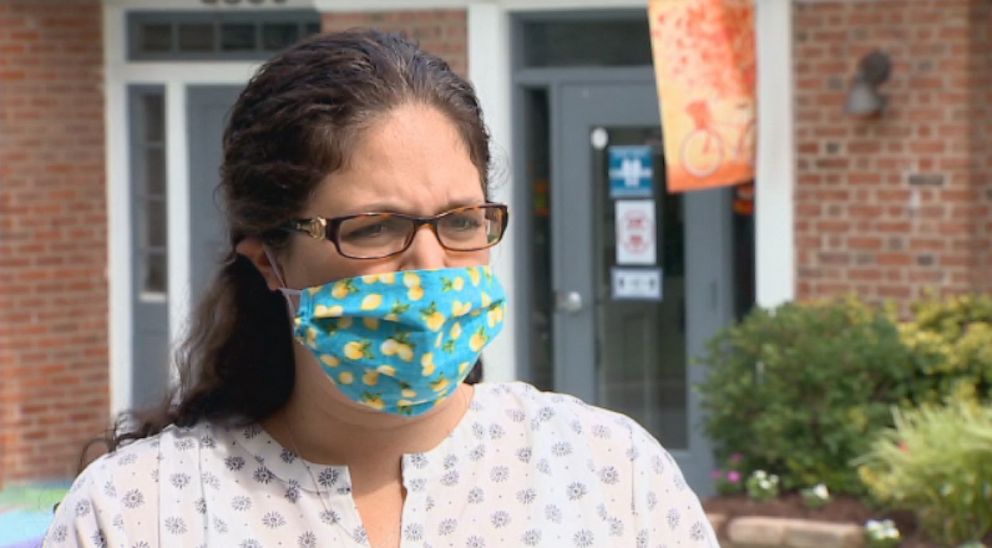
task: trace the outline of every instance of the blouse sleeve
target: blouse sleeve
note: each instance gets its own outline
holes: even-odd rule
[[[659,546],[676,547],[719,547],[715,534],[696,495],[687,484],[674,458],[648,433],[635,423],[631,428],[632,442],[631,451],[633,470],[633,511],[637,537],[637,546],[654,548]]]
[[[89,465],[77,478],[57,509],[43,543],[43,548],[129,546],[149,546],[148,540],[153,540],[157,532],[157,497],[154,489],[158,471],[154,453],[147,451],[135,451],[127,448],[101,457]]]
[[[97,461],[85,470],[74,482],[68,493],[59,504],[44,541],[43,547],[102,547],[108,545],[109,525],[109,509],[95,487],[104,468],[101,461]]]

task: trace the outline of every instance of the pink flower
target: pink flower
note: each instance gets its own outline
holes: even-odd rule
[[[727,473],[727,479],[732,483],[737,483],[741,480],[741,476],[739,472],[735,470],[733,470]]]

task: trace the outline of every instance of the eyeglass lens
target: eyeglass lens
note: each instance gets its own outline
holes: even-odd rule
[[[381,257],[396,253],[405,248],[417,224],[414,220],[390,213],[382,213],[351,218],[343,221],[338,228],[337,240],[341,254],[357,258],[370,258]],[[436,232],[442,246],[454,251],[472,251],[486,248],[497,243],[502,234],[504,215],[499,208],[482,206],[452,211],[436,221]]]

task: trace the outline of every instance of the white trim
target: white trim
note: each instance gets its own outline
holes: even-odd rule
[[[214,5],[206,4],[201,0],[156,0],[152,2],[148,0],[103,0],[105,7],[130,11],[226,11],[230,12],[245,11],[274,10],[314,9],[314,0],[284,0],[284,4],[271,2],[259,4],[245,0],[241,0],[238,4],[230,4],[223,0],[217,1]]]
[[[758,149],[756,183],[755,245],[756,271],[756,298],[758,306],[767,307],[776,306],[794,298],[796,279],[794,221],[795,147],[794,142],[792,36],[792,0],[759,0],[756,4],[758,134]]]
[[[129,408],[132,400],[132,369],[131,342],[133,334],[133,325],[131,301],[131,248],[129,222],[130,192],[128,182],[129,166],[127,128],[127,97],[125,85],[121,85],[114,54],[124,49],[123,16],[119,10],[105,7],[103,11],[103,36],[105,75],[105,137],[108,262],[107,273],[109,301],[108,320],[108,346],[110,369],[110,412],[115,415]]]
[[[512,179],[511,137],[512,133],[511,78],[509,37],[510,33],[509,16],[504,10],[493,4],[471,4],[467,10],[467,57],[469,61],[469,77],[476,89],[491,137],[493,173],[493,200],[514,204],[518,190]],[[517,314],[507,314],[503,332],[487,349],[485,355],[485,377],[487,381],[500,382],[513,380],[518,377],[517,332]],[[512,297],[517,271],[515,265],[518,253],[527,251],[514,249],[514,231],[512,223],[503,241],[492,253],[491,262],[497,275],[506,285],[506,292]],[[529,304],[509,302],[511,307],[525,306]]]
[[[443,0],[312,0],[316,9],[321,12],[371,12],[465,8],[469,10],[476,8],[494,8],[501,11],[505,14],[509,12],[567,10],[614,10],[620,8],[647,8],[647,0]]]
[[[190,224],[187,122],[186,83],[175,79],[170,79],[166,84],[165,104],[167,196],[168,274],[168,300],[169,356],[177,336],[181,333],[189,308],[191,270],[190,263]],[[178,382],[178,373],[175,367],[169,367],[169,385],[174,388]]]

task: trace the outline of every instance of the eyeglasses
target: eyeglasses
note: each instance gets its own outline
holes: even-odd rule
[[[483,250],[493,246],[501,240],[508,223],[508,207],[502,204],[488,203],[480,205],[463,207],[426,217],[386,212],[371,212],[330,218],[316,217],[296,220],[287,224],[284,229],[303,232],[316,239],[332,241],[341,255],[355,259],[377,259],[389,257],[403,252],[410,246],[418,229],[423,225],[429,225],[443,248],[453,251],[466,252]]]

